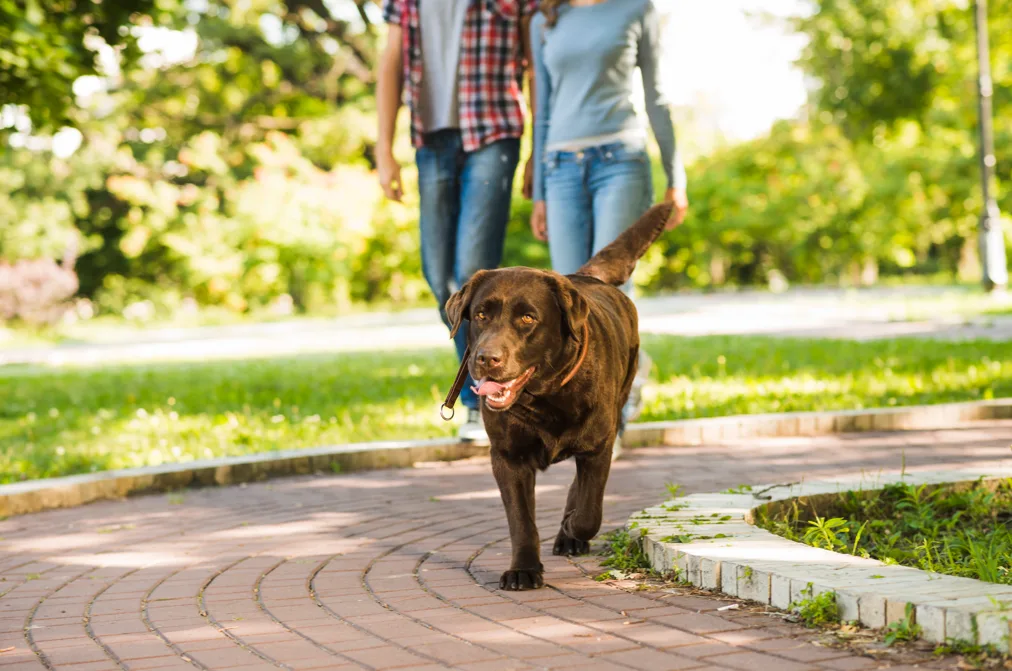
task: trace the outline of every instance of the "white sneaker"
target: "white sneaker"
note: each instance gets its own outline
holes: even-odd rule
[[[622,411],[622,421],[623,427],[635,421],[642,414],[643,406],[642,392],[643,388],[649,380],[651,369],[653,364],[651,359],[644,350],[640,349],[638,359],[638,369],[633,381],[628,399]]]
[[[465,441],[480,442],[489,440],[484,425],[480,410],[476,409],[468,409],[466,419],[466,421],[462,424],[458,433],[458,438]]]

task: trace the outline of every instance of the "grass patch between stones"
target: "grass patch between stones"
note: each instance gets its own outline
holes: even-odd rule
[[[877,559],[887,564],[897,564],[948,575],[972,578],[994,583],[1012,584],[1012,479],[950,486],[895,484],[873,492],[848,491],[832,497],[799,503],[799,499],[760,509],[757,518],[758,525],[785,538],[827,550]],[[903,638],[908,632],[896,631],[896,637]]]

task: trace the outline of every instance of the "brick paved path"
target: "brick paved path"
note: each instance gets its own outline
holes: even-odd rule
[[[812,634],[764,614],[716,610],[721,600],[668,591],[634,592],[588,578],[593,562],[546,557],[546,590],[508,594],[495,589],[508,557],[506,524],[487,460],[396,471],[286,479],[263,484],[144,497],[10,519],[0,525],[0,670],[303,669],[627,669],[852,670],[878,667],[881,662],[809,643]],[[681,483],[691,493],[742,484],[900,467],[904,452],[908,470],[951,464],[982,466],[1011,460],[1012,422],[990,422],[942,432],[767,440],[757,444],[632,451],[616,465],[608,488],[606,529],[622,525],[630,513],[663,498],[665,481]],[[543,540],[551,544],[574,468],[565,463],[539,479],[538,501]]]

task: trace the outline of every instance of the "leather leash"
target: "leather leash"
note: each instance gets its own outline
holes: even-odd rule
[[[452,420],[455,414],[454,406],[465,383],[468,374],[467,363],[470,356],[470,346],[468,345],[462,358],[462,362],[449,392],[440,408],[440,415],[443,420],[448,421]],[[583,364],[589,349],[589,330],[587,322],[583,326],[583,338],[578,359],[574,367],[563,380],[560,387],[566,386],[575,376]],[[449,410],[449,416],[445,412]]]
[[[470,357],[470,345],[468,345],[463,355],[461,364],[454,381],[449,392],[440,408],[440,416],[445,421],[449,421],[453,419],[455,413],[454,409],[454,405],[462,390],[468,375],[467,364]],[[448,409],[449,415],[445,414]]]

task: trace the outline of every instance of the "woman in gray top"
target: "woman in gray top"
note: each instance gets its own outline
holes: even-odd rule
[[[571,274],[636,221],[653,203],[653,190],[645,124],[636,112],[633,99],[635,69],[641,72],[647,116],[659,148],[667,183],[665,199],[676,204],[669,230],[681,223],[688,205],[685,173],[677,151],[671,114],[659,83],[660,47],[659,18],[652,0],[541,0],[539,13],[532,19],[530,28],[534,78],[534,168],[532,230],[537,238],[548,241],[553,268],[560,273]],[[629,422],[639,414],[639,391],[649,370],[649,358],[641,358],[639,378],[623,417]]]

